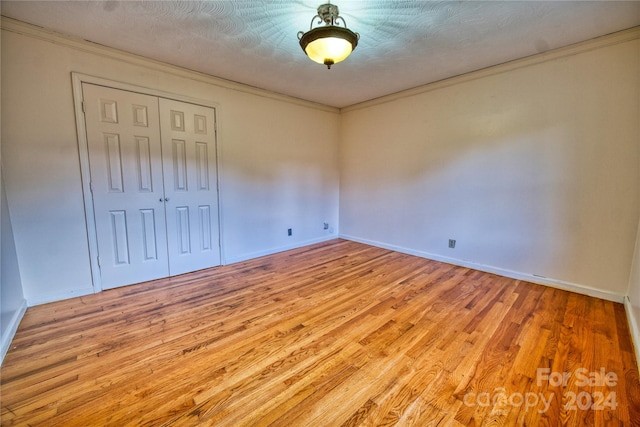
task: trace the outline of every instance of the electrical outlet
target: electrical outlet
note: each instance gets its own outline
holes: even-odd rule
[[[329,223],[325,222],[323,226],[324,231],[325,230],[328,230],[329,228]]]
[[[455,248],[456,242],[457,241],[453,239],[449,239],[449,242],[448,247],[451,248]]]
[[[288,236],[292,236],[292,228],[288,228],[287,232],[288,234]]]

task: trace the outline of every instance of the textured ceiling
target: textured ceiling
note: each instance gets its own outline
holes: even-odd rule
[[[108,1],[1,1],[3,15],[69,35],[230,80],[335,107],[343,107],[450,77],[640,25],[640,1],[364,1],[344,0],[334,1],[350,29],[360,34],[359,46],[350,57],[329,69],[306,58],[298,43],[297,34],[299,30],[307,31],[321,1]]]

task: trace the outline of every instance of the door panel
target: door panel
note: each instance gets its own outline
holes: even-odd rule
[[[220,260],[218,212],[217,175],[215,136],[215,114],[214,109],[161,98],[159,102],[160,108],[163,162],[166,204],[167,236],[170,274],[174,275],[219,265]]]
[[[169,272],[166,246],[167,242],[165,221],[158,99],[154,97],[83,83],[83,90],[91,179],[102,286],[106,289],[168,276]]]

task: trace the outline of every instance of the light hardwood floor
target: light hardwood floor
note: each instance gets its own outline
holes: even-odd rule
[[[227,266],[31,308],[26,313],[1,370],[2,424],[84,426],[94,425],[349,426],[414,425],[418,426],[519,425],[638,425],[640,421],[640,385],[623,306],[610,302],[342,240],[333,241]]]

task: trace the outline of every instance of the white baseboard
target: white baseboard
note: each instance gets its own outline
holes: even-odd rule
[[[592,288],[588,286],[568,282],[561,280],[534,275],[467,261],[459,259],[447,257],[422,251],[410,249],[393,245],[347,235],[340,235],[340,238],[412,255],[437,261],[495,274],[515,279],[534,283],[556,288],[615,302],[622,303],[625,298],[624,295]]]
[[[293,244],[250,253],[224,259],[222,264],[231,264],[259,257],[302,247],[338,238],[334,233],[333,235],[324,236],[320,238],[301,241]],[[29,307],[86,295],[95,294],[94,287],[87,287],[53,294],[42,295],[32,298],[28,298],[27,303]]]
[[[624,297],[624,305],[626,313],[633,345],[635,352],[636,360],[638,367],[639,372],[640,370],[640,325],[638,322],[640,319],[636,319],[631,302],[628,297]]]
[[[39,305],[63,300],[76,297],[94,294],[95,292],[93,287],[84,288],[57,293],[54,294],[40,295],[34,298],[28,298],[27,301],[28,306],[30,307]]]
[[[294,244],[263,250],[232,257],[225,258],[224,265],[226,265],[244,261],[281,252],[306,246],[331,240],[339,238],[334,234],[332,235],[324,236],[320,238],[307,240],[294,243]]]
[[[15,335],[19,325],[27,309],[27,301],[23,299],[22,303],[18,309],[14,314],[8,323],[5,333],[1,336],[0,359],[0,364],[1,364],[9,349],[12,341]]]

